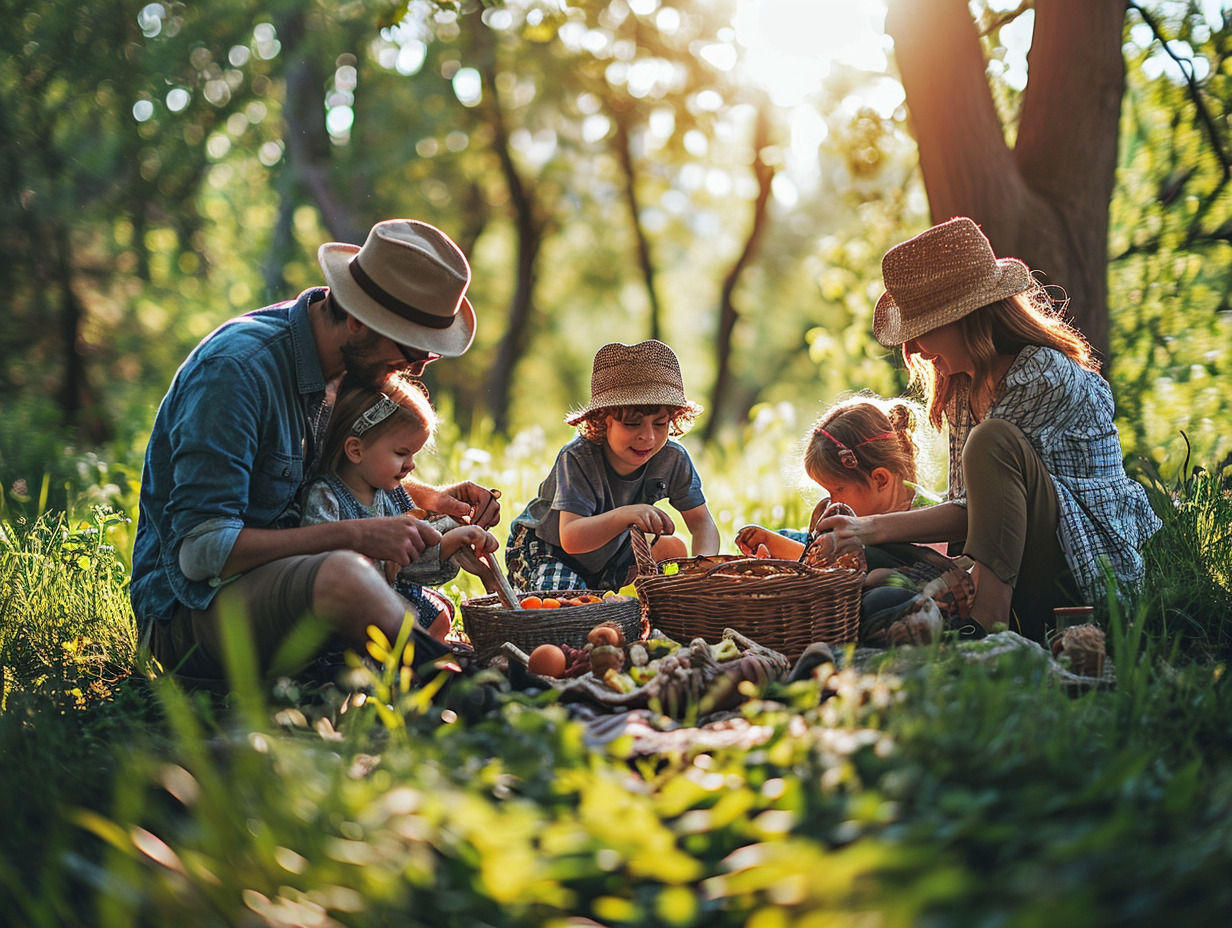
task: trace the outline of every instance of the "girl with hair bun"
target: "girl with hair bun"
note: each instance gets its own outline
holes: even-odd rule
[[[914,434],[919,416],[913,403],[904,399],[888,400],[872,394],[864,394],[833,405],[811,427],[803,452],[803,469],[827,494],[814,511],[813,522],[833,503],[846,504],[858,516],[905,511],[934,502],[917,484],[918,449]],[[735,543],[746,554],[798,560],[808,533],[793,530],[773,531],[758,525],[746,525],[737,532]]]

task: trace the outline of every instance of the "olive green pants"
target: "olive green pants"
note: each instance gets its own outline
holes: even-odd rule
[[[1018,427],[1003,419],[990,418],[978,424],[971,430],[962,452],[962,464],[967,495],[968,524],[963,553],[988,568],[1013,589],[1012,607],[1022,635],[1043,643],[1046,627],[1052,626],[1054,607],[1081,603],[1058,539],[1059,504],[1054,484],[1041,459]]]

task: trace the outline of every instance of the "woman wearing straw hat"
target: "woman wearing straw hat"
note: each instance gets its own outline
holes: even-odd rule
[[[1144,566],[1138,549],[1160,526],[1142,487],[1125,474],[1110,390],[1085,338],[1061,316],[1065,304],[1056,305],[1021,260],[997,257],[973,220],[958,216],[890,249],[881,263],[886,290],[875,308],[873,331],[881,345],[901,348],[914,384],[921,385],[933,425],[948,424],[950,460],[948,502],[926,509],[859,518],[833,517],[818,526],[835,532],[839,547],[895,542],[962,542],[962,552],[975,562],[973,617],[988,631],[1001,623],[1041,642],[1055,606],[1106,603],[1108,578],[1129,586],[1141,578]]]
[[[674,537],[675,525],[667,513],[653,504],[664,498],[679,512],[692,536],[693,555],[714,555],[719,549],[718,530],[707,507],[700,479],[685,448],[668,437],[683,434],[701,408],[686,397],[678,360],[669,346],[654,339],[631,345],[611,343],[600,348],[593,362],[590,403],[565,418],[580,434],[560,451],[552,470],[522,514],[513,522],[505,554],[510,577],[522,589],[618,589],[628,583],[636,565],[628,534],[633,527],[660,538],[651,550],[656,559],[686,556],[685,544]]]

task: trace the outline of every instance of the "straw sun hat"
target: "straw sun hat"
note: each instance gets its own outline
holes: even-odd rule
[[[703,409],[685,396],[682,374],[677,357],[670,347],[658,340],[648,340],[632,345],[611,342],[599,349],[593,361],[590,401],[587,406],[568,415],[564,422],[575,426],[592,411],[608,407],[635,405],[659,405],[685,408],[696,414]]]
[[[889,250],[882,260],[883,279],[886,290],[875,305],[873,334],[884,347],[896,346],[963,317],[979,308],[1038,286],[1026,264],[1016,258],[997,258],[988,240],[973,220],[965,217],[957,217],[937,225]]]
[[[422,349],[447,357],[459,356],[467,350],[475,334],[475,312],[465,295],[471,279],[471,269],[461,250],[446,234],[428,223],[405,219],[380,221],[372,228],[362,248],[348,243],[325,243],[318,249],[318,259],[333,296],[345,311],[371,329],[401,345]]]

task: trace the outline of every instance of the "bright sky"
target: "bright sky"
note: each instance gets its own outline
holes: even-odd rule
[[[830,72],[833,63],[838,62],[872,72],[885,70],[887,42],[883,34],[885,10],[882,0],[740,0],[734,22],[737,42],[745,48],[748,67],[754,80],[766,88],[776,104],[789,107],[800,104]]]

